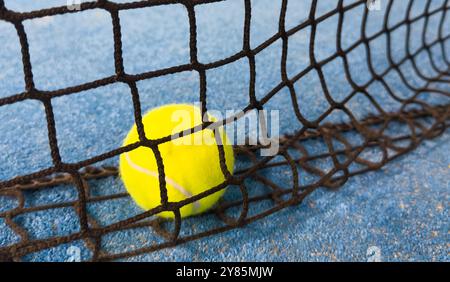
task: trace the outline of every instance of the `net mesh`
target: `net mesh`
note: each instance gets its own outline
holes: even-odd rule
[[[445,33],[446,18],[449,6],[446,0],[437,8],[428,1],[419,15],[412,15],[413,1],[400,1],[406,8],[404,18],[393,26],[388,25],[394,1],[388,1],[381,31],[369,36],[366,32],[370,10],[364,9],[358,38],[349,48],[343,48],[341,42],[344,16],[350,11],[367,5],[366,1],[354,1],[348,5],[344,0],[336,1],[335,9],[316,17],[317,0],[312,0],[308,18],[288,30],[285,24],[289,0],[282,0],[277,33],[256,48],[251,48],[250,41],[252,14],[252,1],[244,0],[245,14],[242,50],[231,56],[205,65],[198,60],[196,15],[195,10],[196,5],[212,5],[217,0],[153,0],[118,3],[104,0],[82,3],[77,10],[64,6],[27,12],[17,12],[7,9],[3,0],[0,0],[0,20],[13,24],[19,37],[26,90],[22,93],[0,99],[0,107],[31,99],[39,101],[44,105],[47,123],[48,137],[53,165],[45,169],[0,182],[0,195],[14,198],[18,203],[17,207],[0,211],[0,216],[11,230],[21,239],[16,243],[0,247],[0,260],[22,260],[26,255],[77,241],[83,241],[90,251],[92,260],[115,260],[152,252],[243,226],[290,206],[299,205],[305,197],[319,187],[334,189],[340,187],[352,176],[380,168],[392,160],[414,149],[423,141],[441,135],[449,126],[449,60],[446,47],[450,34]],[[163,162],[159,156],[158,146],[168,139],[148,140],[144,133],[138,81],[188,71],[198,72],[200,87],[199,100],[203,111],[207,112],[207,70],[221,67],[243,58],[248,61],[250,72],[248,91],[249,103],[242,111],[262,110],[269,101],[284,89],[289,92],[294,113],[300,125],[281,138],[279,154],[262,158],[259,153],[264,144],[234,146],[238,161],[249,165],[230,175],[226,168],[223,148],[218,145],[221,167],[226,179],[222,184],[180,202],[168,202]],[[35,87],[26,30],[23,24],[25,20],[84,11],[93,9],[102,9],[110,14],[113,24],[115,75],[72,87],[50,91],[41,91]],[[103,86],[117,82],[127,84],[132,97],[135,121],[141,141],[76,163],[62,162],[55,126],[55,121],[51,99]],[[188,13],[190,37],[190,64],[131,75],[125,72],[123,60],[120,11],[175,3],[184,5]],[[117,168],[95,165],[100,162],[137,148],[141,145],[151,148],[157,156],[160,175],[161,206],[103,226],[88,210],[87,205],[94,203],[105,205],[116,199],[129,197],[126,192],[94,197],[90,192],[93,181],[117,177]],[[28,230],[13,219],[27,213],[57,210],[66,207],[74,208],[79,219],[79,231],[70,234],[41,239],[32,238]],[[256,56],[278,39],[282,41],[281,66],[281,83],[258,99],[255,94]],[[331,107],[315,121],[308,120],[297,101],[298,91],[293,85],[314,70],[318,75],[320,89]],[[196,218],[181,219],[179,208],[226,187],[236,193],[232,200],[223,199],[217,206],[201,217],[213,217],[216,225],[207,229],[193,228]],[[309,28],[309,65],[292,77],[287,74],[288,43],[292,36]],[[34,206],[26,205],[25,193],[29,191],[58,189],[63,184],[77,188],[77,200],[59,203]],[[332,16],[338,16],[336,50],[330,57],[319,60],[314,50],[319,24]],[[133,249],[109,251],[102,242],[109,234],[145,228],[158,235],[140,245],[136,242]],[[327,86],[328,82],[323,72],[324,66],[337,59],[341,59],[346,82],[353,90],[341,101],[336,101]],[[359,84],[352,77],[347,55],[361,45],[368,53],[365,61],[371,78],[367,83]],[[389,60],[389,67],[381,73],[376,71],[371,56],[371,42],[383,36],[388,39],[383,50]],[[360,118],[346,104],[356,95],[365,95],[377,112]],[[368,89],[374,83],[380,83],[391,98],[401,105],[394,111],[389,111],[374,98],[378,94]],[[404,26],[408,29],[404,43],[405,57],[394,61],[391,51],[398,42],[391,39],[391,34]],[[280,167],[288,168],[290,185],[286,187],[276,183],[262,172]],[[434,15],[441,15],[435,40],[427,42],[426,37],[428,21]],[[401,86],[411,94],[404,98],[396,92],[398,86],[392,86],[386,77],[389,72],[397,73]],[[330,123],[325,120],[334,111],[339,111],[350,119],[345,123]],[[418,87],[404,71],[404,64],[409,64],[413,73],[426,83]],[[429,68],[434,71],[431,77],[416,60],[420,53],[426,55]],[[174,221],[168,221],[152,216],[162,211],[174,212]],[[410,37],[421,38],[420,48],[412,51]],[[418,21],[423,21],[424,29],[416,34],[410,27]],[[311,151],[310,144],[323,144],[323,152]],[[317,163],[321,161],[328,162],[327,170]],[[307,181],[299,174],[307,174],[311,177]],[[205,123],[194,131],[207,127],[210,123]],[[248,179],[259,185],[249,185]],[[373,159],[368,152],[379,156]]]

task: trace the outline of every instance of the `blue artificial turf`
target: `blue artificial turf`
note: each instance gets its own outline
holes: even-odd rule
[[[304,261],[367,260],[373,258],[371,250],[380,250],[382,260],[395,261],[449,260],[448,250],[450,166],[450,134],[446,134],[432,141],[427,141],[411,154],[396,160],[380,170],[351,178],[339,191],[317,190],[300,205],[288,208],[245,227],[171,248],[128,259],[143,261]],[[112,25],[109,14],[101,9],[84,12],[25,21],[24,25],[28,36],[35,83],[39,90],[53,90],[87,82],[114,74]],[[80,161],[118,148],[134,121],[133,106],[129,89],[124,83],[115,84],[53,99],[56,129],[62,160],[69,163]],[[134,74],[189,63],[189,28],[186,8],[178,4],[120,12],[122,31],[124,68],[127,73]],[[44,107],[39,101],[25,101],[0,107],[0,182],[52,166],[48,141]],[[198,60],[203,63],[213,62],[239,52],[242,48],[244,5],[242,0],[230,0],[196,7],[198,38]],[[239,110],[248,104],[249,63],[247,58],[207,71],[207,102],[209,110]],[[137,82],[143,111],[168,103],[193,103],[199,100],[199,76],[197,72],[187,71]],[[0,99],[25,91],[20,57],[20,47],[15,29],[11,24],[0,21]],[[17,216],[14,220],[28,231],[32,240],[77,232],[80,224],[72,207]],[[256,56],[256,95],[259,100],[280,82],[281,40],[277,40]],[[313,71],[294,84],[300,111],[309,120],[314,121],[330,107],[323,94],[317,72]],[[271,0],[252,0],[251,47],[256,47],[277,32],[280,2]],[[103,238],[102,247],[111,253],[129,251],[162,239],[147,228],[110,233]],[[88,211],[104,226],[141,212],[129,198],[88,204]],[[309,26],[289,38],[287,74],[292,77],[309,65],[309,45],[311,30]],[[89,259],[91,253],[81,240],[26,256],[24,260],[41,261],[68,261]],[[337,15],[318,24],[314,51],[317,59],[324,59],[336,52]],[[265,104],[266,109],[280,110],[280,135],[302,126],[293,113],[291,98],[287,89],[283,89]],[[343,62],[339,58],[324,66],[323,70],[332,98],[340,101],[351,91],[343,72]],[[76,200],[77,195],[72,186],[27,193],[26,205],[32,206]],[[342,34],[342,45],[346,48],[359,39],[363,5],[346,13]],[[364,46],[359,46],[348,55],[352,78],[357,83],[364,83],[370,78]],[[290,0],[285,27],[290,29],[307,19],[311,1]],[[370,43],[375,71],[383,72],[389,65],[385,50],[386,37],[382,36]],[[105,195],[125,191],[119,179],[90,180],[93,195]],[[7,8],[19,11],[28,11],[63,4],[67,1],[5,1]],[[399,105],[378,82],[368,88],[385,111],[396,111]],[[205,230],[217,224],[217,219],[207,216],[200,221],[193,218],[183,222],[182,236]],[[356,95],[346,106],[359,118],[377,111],[363,95]],[[404,56],[405,28],[392,32],[394,61]],[[20,240],[0,218],[0,248]],[[400,97],[406,97],[411,94],[394,71],[385,78]],[[383,10],[369,13],[367,36],[380,30],[384,14]],[[265,172],[276,183],[289,185],[290,175],[286,168]],[[436,39],[441,13],[431,16],[427,33],[428,43]],[[425,75],[434,76],[427,53],[422,52],[416,61]],[[410,62],[400,66],[408,80],[420,86],[424,83],[414,72]],[[335,9],[335,1],[320,0],[316,13],[317,17]],[[393,25],[401,20],[405,7],[397,0],[389,22]],[[18,204],[9,198],[0,196],[0,212],[13,208]],[[348,121],[348,116],[335,111],[326,121],[335,122]],[[425,1],[415,1],[413,9],[417,15],[423,10]],[[450,17],[447,13],[443,34],[450,35]],[[413,23],[412,31],[420,34],[424,21]],[[410,39],[413,48],[420,48],[421,38],[417,36]],[[429,101],[443,104],[447,100],[429,95]],[[248,182],[249,189],[263,190],[260,184]],[[310,144],[311,153],[319,152],[321,144]],[[442,61],[439,49],[433,49],[436,61]],[[100,163],[118,165],[116,157]],[[270,203],[260,202],[255,210],[267,208]],[[443,47],[450,57],[450,40]],[[436,1],[430,7],[435,9],[445,1]],[[237,167],[246,165],[238,162]]]

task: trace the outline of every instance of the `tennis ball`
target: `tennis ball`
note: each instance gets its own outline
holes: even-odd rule
[[[167,193],[169,202],[177,202],[198,194],[222,183],[225,179],[220,166],[218,149],[213,130],[209,128],[157,145],[163,161]],[[145,210],[153,209],[161,204],[158,168],[153,150],[147,147],[142,146],[131,151],[121,154],[119,171],[125,187],[138,206]],[[142,117],[146,138],[153,140],[172,135],[194,127],[202,123],[201,109],[193,105],[183,104],[169,104],[152,110]],[[212,207],[224,193],[225,188],[217,192],[190,204],[183,206],[180,210],[181,218],[202,213]],[[222,127],[215,131],[220,135],[225,154],[226,165],[229,171],[233,174],[234,160],[233,149],[229,140]],[[125,146],[139,141],[139,138],[136,125],[134,125],[125,139],[123,145]],[[162,212],[157,215],[166,218],[174,218],[173,212]],[[216,118],[208,114],[207,118],[215,123]]]

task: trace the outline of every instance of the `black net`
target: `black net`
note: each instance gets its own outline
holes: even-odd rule
[[[280,0],[281,10],[278,21],[278,32],[255,48],[251,48],[250,40],[252,17],[252,0],[244,0],[245,6],[244,34],[241,51],[221,60],[206,64],[199,62],[197,54],[197,31],[195,7],[199,5],[214,5],[215,0],[153,0],[119,3],[103,0],[82,3],[77,10],[66,6],[19,13],[6,8],[3,0],[0,0],[0,20],[14,24],[20,42],[26,91],[0,100],[0,107],[28,100],[39,100],[45,107],[48,135],[53,165],[45,169],[0,182],[0,195],[11,197],[18,202],[17,207],[0,211],[0,216],[11,230],[21,239],[16,243],[0,247],[0,260],[21,260],[26,255],[77,241],[83,241],[91,252],[92,260],[115,260],[152,252],[240,227],[288,207],[300,204],[305,197],[319,187],[334,189],[341,186],[352,176],[380,168],[392,160],[414,149],[423,141],[441,135],[449,126],[449,74],[448,41],[450,34],[446,34],[448,1],[441,1],[438,7],[428,0],[420,14],[411,13],[414,1],[387,1],[381,30],[371,35],[366,34],[370,12],[365,1],[336,1],[336,7],[321,16],[316,16],[317,0],[312,0],[308,18],[288,30],[285,23],[289,0]],[[281,138],[279,154],[262,158],[258,152],[263,148],[263,144],[235,146],[237,161],[248,165],[231,176],[225,166],[223,146],[218,145],[222,170],[226,178],[225,183],[180,202],[168,202],[164,176],[160,174],[161,205],[148,211],[139,213],[111,224],[103,225],[89,212],[87,206],[93,204],[107,205],[110,201],[129,197],[126,193],[98,196],[90,194],[91,185],[96,182],[117,177],[117,168],[95,165],[143,145],[158,153],[158,146],[168,139],[148,140],[145,136],[142,121],[142,112],[137,82],[184,71],[196,71],[200,79],[199,101],[203,110],[207,110],[207,72],[244,58],[248,61],[250,72],[248,91],[249,103],[242,111],[262,110],[268,102],[283,90],[287,90],[291,98],[291,106],[300,125]],[[24,20],[91,10],[102,9],[110,14],[113,26],[114,42],[115,75],[72,87],[50,91],[41,91],[35,87],[27,37],[23,24]],[[117,82],[127,84],[132,97],[135,121],[141,141],[76,163],[66,163],[61,160],[51,99],[111,84]],[[124,71],[121,32],[120,11],[175,3],[184,5],[188,13],[190,32],[190,64],[131,75]],[[33,212],[56,210],[66,207],[75,209],[79,219],[80,231],[69,234],[42,239],[31,238],[28,230],[15,221],[16,217]],[[280,71],[281,83],[260,98],[255,95],[255,79],[258,72],[254,59],[275,40],[281,40],[282,46]],[[302,114],[302,105],[297,102],[298,90],[293,85],[313,71],[319,76],[318,86],[331,107],[313,122]],[[229,200],[225,197],[216,207],[200,217],[211,218],[213,223],[203,229],[194,224],[198,217],[181,219],[179,209],[226,187],[235,195]],[[309,65],[294,76],[287,75],[288,43],[293,35],[309,28],[308,49]],[[24,194],[28,191],[57,189],[63,185],[70,185],[76,188],[78,199],[61,203],[33,206],[27,205]],[[336,29],[336,48],[333,55],[319,60],[314,52],[319,24],[334,16],[338,17],[338,24],[330,28]],[[108,250],[102,241],[111,234],[137,229],[149,229],[157,235],[123,250]],[[337,102],[329,89],[323,67],[335,60],[341,60],[345,83],[353,91]],[[361,85],[352,78],[348,54],[361,45],[366,51],[365,62],[370,80]],[[360,26],[354,26],[360,35],[349,47],[343,48],[341,42],[346,35],[342,31],[344,18],[351,10],[364,7]],[[381,51],[386,54],[390,65],[382,72],[377,72],[371,57],[372,42],[381,36],[387,39]],[[355,95],[363,95],[376,111],[360,116],[346,105]],[[399,106],[393,111],[377,100],[378,93],[370,90],[370,86],[377,82]],[[286,187],[274,182],[264,171],[287,167],[290,184]],[[392,6],[399,3],[405,7],[402,20],[393,25],[387,24],[392,15]],[[435,39],[430,42],[426,40],[429,18],[439,15]],[[331,123],[326,120],[334,112],[339,112],[348,118],[348,122]],[[394,60],[391,49],[401,43],[405,57]],[[162,211],[174,212],[175,220],[164,220],[152,216]],[[391,39],[392,33],[406,27],[406,36],[402,42]],[[425,83],[418,87],[402,67],[408,63],[410,73]],[[424,66],[416,60],[420,56],[426,56],[427,68],[432,70],[432,75],[423,71]],[[409,38],[419,38],[420,48],[412,51]],[[418,33],[409,27],[421,20],[424,28]],[[385,78],[391,72],[399,78],[395,86]],[[310,147],[322,144],[323,151],[318,153]],[[328,168],[324,168],[319,162],[327,162]],[[409,94],[399,95],[399,88]],[[162,161],[159,157],[158,165],[162,168]],[[302,178],[305,173],[311,177]]]

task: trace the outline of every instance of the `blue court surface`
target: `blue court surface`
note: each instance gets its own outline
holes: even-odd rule
[[[243,227],[176,246],[124,259],[130,261],[449,261],[450,135],[448,131],[436,139],[425,141],[416,150],[389,163],[381,169],[353,177],[339,190],[317,189],[297,206],[289,207]],[[34,81],[37,89],[49,91],[81,84],[114,75],[114,46],[110,13],[101,9],[91,9],[86,11],[23,21],[28,38]],[[113,84],[52,99],[58,143],[62,160],[68,163],[78,162],[120,147],[134,120],[132,97],[129,89],[123,82]],[[190,63],[188,12],[182,4],[172,4],[145,8],[124,10],[119,13],[122,32],[124,69],[128,74],[137,74]],[[52,167],[44,105],[36,99],[0,106],[0,182]],[[245,11],[244,0],[228,0],[196,6],[198,60],[203,63],[214,62],[241,52]],[[221,111],[242,109],[248,104],[249,64],[246,57],[207,71],[207,108]],[[199,101],[199,74],[193,70],[137,81],[143,112],[167,103],[194,103]],[[0,20],[0,99],[24,92],[25,86],[19,40],[14,25]],[[75,233],[81,227],[73,207],[55,209],[26,213],[15,217],[14,221],[26,230],[30,239],[41,239]],[[267,0],[253,0],[250,45],[255,48],[278,32],[281,1]],[[279,38],[256,55],[256,98],[261,98],[280,83],[280,63],[282,42]],[[312,71],[295,84],[302,114],[313,121],[329,108],[321,87],[318,73]],[[101,243],[104,250],[114,253],[131,251],[161,239],[147,227],[106,234]],[[102,226],[114,223],[142,212],[128,197],[104,202],[90,203],[88,211]],[[69,261],[88,260],[92,254],[83,241],[74,241],[24,256],[23,261]],[[306,27],[290,37],[287,70],[288,76],[293,76],[309,65],[309,47],[311,29]],[[443,44],[430,47],[435,62],[448,71],[442,50],[450,57],[450,13],[439,12],[430,16],[425,34],[428,43],[439,37],[439,23],[444,16],[442,32],[447,39]],[[264,106],[267,110],[280,110],[280,135],[291,133],[302,126],[294,114],[289,90],[283,88]],[[336,53],[336,39],[339,17],[335,15],[317,25],[314,53],[317,59],[322,60]],[[76,200],[77,194],[72,185],[26,192],[26,207]],[[338,101],[352,89],[344,77],[342,60],[333,60],[322,68],[330,91]],[[360,5],[345,13],[341,43],[345,48],[360,38],[360,28],[365,6]],[[361,45],[348,55],[352,78],[362,84],[371,78],[367,68],[366,49]],[[289,0],[285,28],[292,28],[308,19],[312,0]],[[23,12],[65,5],[66,0],[32,1],[4,0],[8,9]],[[370,43],[373,66],[380,73],[390,65],[386,53],[387,36],[381,36]],[[89,182],[92,194],[98,196],[124,192],[120,178],[110,177]],[[182,227],[181,236],[217,225],[214,217],[190,217]],[[398,105],[377,82],[367,87],[385,111],[397,111]],[[368,37],[381,30],[387,1],[381,1],[381,9],[370,11],[366,30]],[[449,1],[413,1],[411,17],[446,6],[446,12],[450,9]],[[405,56],[405,35],[408,31],[403,27],[394,31],[391,35],[394,61]],[[359,118],[376,112],[362,95],[348,102],[348,108]],[[0,249],[18,243],[20,238],[0,216]],[[292,177],[288,168],[280,167],[266,173],[273,182],[288,186]],[[422,73],[431,77],[435,75],[427,52],[421,52],[414,58]],[[404,18],[407,4],[395,0],[388,23],[393,26]],[[414,70],[411,61],[407,61],[400,67],[407,80],[420,87],[423,82]],[[393,71],[384,78],[399,95],[408,95],[408,90]],[[315,18],[335,9],[339,1],[319,0]],[[0,194],[0,213],[12,209],[19,204],[13,199]],[[425,21],[420,20],[411,24],[411,33],[421,35]],[[422,46],[421,36],[411,36],[410,44],[414,52]],[[429,95],[430,103],[449,104],[448,97]],[[327,122],[348,122],[344,115],[331,115]],[[95,165],[118,165],[118,156]],[[311,143],[310,152],[319,152],[324,145]],[[246,184],[254,190],[264,189],[259,182]],[[435,85],[448,93],[450,88],[448,83]],[[344,6],[357,2],[346,0]],[[244,165],[237,160],[236,169]],[[110,1],[124,4],[131,1]],[[262,209],[266,202],[258,202]]]

